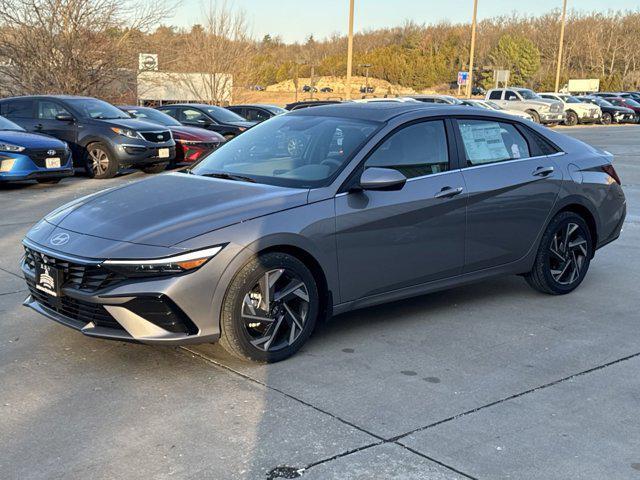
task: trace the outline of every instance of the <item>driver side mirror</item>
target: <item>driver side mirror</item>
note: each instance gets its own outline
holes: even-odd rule
[[[66,122],[72,122],[75,120],[73,116],[67,113],[60,113],[62,114],[57,114],[55,117],[56,120]]]
[[[394,169],[388,168],[370,167],[363,172],[360,178],[360,187],[364,190],[377,190],[390,191],[401,190],[404,186],[407,180],[407,178],[400,172]]]
[[[202,118],[197,120],[197,123],[201,124],[203,127],[207,127],[212,125],[213,123],[210,119],[206,118]]]

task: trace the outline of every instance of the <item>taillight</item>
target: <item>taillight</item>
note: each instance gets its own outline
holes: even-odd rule
[[[609,165],[605,165],[601,166],[602,171],[609,175],[618,185],[621,185],[621,180],[612,164],[607,164]]]

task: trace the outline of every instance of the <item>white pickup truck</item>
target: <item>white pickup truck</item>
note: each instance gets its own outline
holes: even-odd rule
[[[596,105],[581,102],[579,99],[568,94],[558,93],[546,92],[538,94],[543,98],[556,101],[561,101],[564,105],[564,109],[566,117],[564,123],[566,126],[574,126],[578,124],[600,122],[602,115],[601,109]]]
[[[509,88],[499,88],[489,90],[486,95],[486,99],[494,102],[503,108],[512,110],[515,109],[528,113],[535,123],[550,124],[558,124],[564,122],[565,118],[563,102],[555,101],[543,98],[530,89],[511,87]]]

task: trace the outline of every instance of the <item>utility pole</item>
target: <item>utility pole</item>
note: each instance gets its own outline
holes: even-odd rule
[[[348,101],[351,97],[351,80],[352,74],[353,52],[353,40],[354,18],[354,0],[349,0],[350,3],[349,8],[348,42],[347,63],[347,69],[346,90],[345,97]]]
[[[363,64],[358,66],[361,68],[365,68],[366,81],[365,86],[365,98],[369,91],[369,70],[372,66],[372,64]]]
[[[559,43],[557,63],[557,67],[555,83],[555,90],[556,94],[559,90],[560,77],[562,60],[565,25],[566,16],[567,0],[563,0],[563,7],[561,19],[561,26]]]
[[[315,89],[314,82],[315,70],[315,66],[312,64],[310,68],[310,100],[314,100],[314,87]]]
[[[470,56],[468,82],[466,86],[466,94],[467,98],[471,97],[473,82],[474,57],[475,51],[476,30],[477,20],[477,8],[478,0],[474,0],[472,23],[470,54]]]

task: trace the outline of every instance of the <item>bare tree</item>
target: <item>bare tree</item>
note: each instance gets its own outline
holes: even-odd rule
[[[209,103],[218,104],[230,102],[234,85],[243,85],[248,78],[252,57],[257,47],[250,36],[244,12],[234,10],[228,6],[226,1],[212,1],[204,8],[202,24],[194,26],[185,40],[183,56],[184,61],[180,67],[187,75],[174,74],[175,81],[181,84],[191,92],[193,96]]]
[[[135,67],[136,57],[132,46],[137,36],[141,36],[164,17],[168,10],[159,2],[144,4],[130,0],[0,0],[0,61],[3,65],[0,74],[0,89],[10,94],[61,93],[105,96],[105,92],[123,79],[122,69]]]

